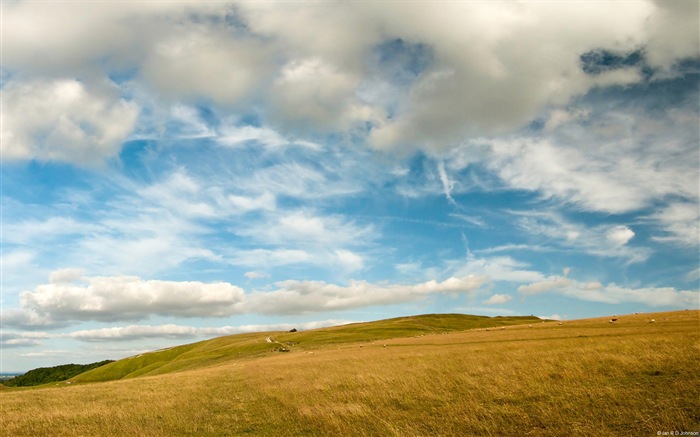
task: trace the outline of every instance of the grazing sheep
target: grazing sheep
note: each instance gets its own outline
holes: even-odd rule
[[[561,326],[563,325],[563,322],[558,322],[558,325]]]
[[[656,322],[655,319],[651,319],[650,321],[649,319],[649,323],[655,323]]]
[[[609,323],[613,323],[617,322],[617,318],[612,318],[614,319],[611,319],[610,318]]]

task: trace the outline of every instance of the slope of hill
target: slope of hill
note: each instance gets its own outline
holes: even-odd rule
[[[605,318],[545,323],[530,323],[486,329],[482,328],[449,331],[442,316],[426,316],[412,320],[395,319],[375,325],[353,325],[299,333],[268,333],[226,337],[154,353],[155,359],[138,363],[121,362],[112,377],[123,371],[128,378],[98,383],[0,389],[3,436],[63,435],[68,436],[95,435],[105,436],[242,435],[269,436],[287,435],[400,436],[450,435],[658,435],[663,432],[697,436],[700,429],[700,375],[696,369],[700,358],[700,311],[673,312],[617,316],[614,323]],[[289,353],[271,352],[291,339],[298,340]],[[424,324],[421,332],[415,330],[418,320]]]
[[[148,375],[151,376],[216,364],[236,359],[251,358],[267,354],[283,348],[308,351],[320,347],[395,338],[480,328],[504,326],[537,322],[542,322],[539,318],[533,316],[517,317],[492,317],[457,314],[432,314],[397,318],[371,322],[352,324],[299,332],[267,332],[232,335],[142,354],[117,361],[108,365],[77,376],[71,382],[93,382],[114,380]]]

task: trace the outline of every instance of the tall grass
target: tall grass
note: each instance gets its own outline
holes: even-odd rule
[[[464,435],[656,435],[658,431],[700,431],[700,377],[697,370],[700,357],[700,311],[686,311],[662,314],[623,316],[613,325],[602,319],[514,326],[493,330],[475,330],[356,343],[310,343],[306,351],[302,341],[290,354],[266,353],[180,372],[118,381],[27,389],[7,389],[0,392],[3,435],[147,435],[152,436],[203,435],[375,435],[387,436]],[[647,323],[652,316],[658,323]]]

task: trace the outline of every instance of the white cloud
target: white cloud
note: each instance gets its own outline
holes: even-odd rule
[[[277,289],[270,291],[254,291],[247,293],[237,286],[223,282],[214,283],[144,280],[137,277],[85,277],[86,284],[44,284],[21,294],[22,310],[8,310],[3,312],[3,323],[9,326],[17,326],[27,329],[48,328],[77,321],[111,321],[142,320],[154,315],[177,317],[221,317],[245,313],[270,314],[298,314],[331,311],[375,305],[389,305],[413,301],[427,297],[432,294],[473,293],[488,281],[487,277],[470,275],[463,277],[452,277],[440,282],[434,280],[415,284],[375,284],[364,281],[353,281],[346,286],[317,281],[299,281],[291,280],[276,283]]]
[[[481,258],[469,255],[467,259],[466,265],[458,270],[458,274],[484,275],[488,277],[493,281],[518,282],[532,282],[544,279],[542,273],[532,270],[528,270],[529,264],[517,260],[508,256],[504,256]]]
[[[221,145],[234,146],[243,145],[250,141],[254,141],[272,147],[277,147],[289,143],[274,130],[267,128],[262,128],[251,126],[244,126],[236,128],[226,127],[217,140]]]
[[[574,283],[573,281],[567,278],[561,277],[550,277],[545,280],[526,285],[519,286],[517,290],[521,293],[526,294],[536,294],[552,290],[560,289],[565,288]]]
[[[697,33],[698,25],[697,18],[700,12],[698,3],[693,1],[685,2],[678,1],[672,2],[660,0],[653,0],[655,10],[648,23],[650,38],[647,48],[647,56],[651,65],[667,70],[673,63],[677,59],[698,57],[700,54],[697,42]]]
[[[619,3],[589,2],[563,5],[555,2],[511,3],[466,2],[444,3],[437,8],[428,3],[402,3],[398,13],[395,4],[368,2],[331,5],[310,2],[301,6],[253,2],[221,3],[159,2],[155,4],[117,2],[107,5],[41,5],[21,1],[3,6],[5,30],[14,37],[4,45],[4,67],[9,71],[56,78],[88,73],[95,77],[132,70],[140,73],[132,80],[145,83],[173,100],[210,101],[223,106],[257,103],[276,125],[292,129],[317,129],[356,133],[357,126],[371,125],[370,143],[381,148],[409,147],[436,150],[447,150],[467,138],[513,131],[532,121],[543,107],[561,106],[597,86],[637,83],[641,80],[638,66],[614,69],[593,76],[582,71],[579,55],[602,49],[624,54],[643,48],[651,65],[669,73],[678,59],[697,56],[697,5],[671,5],[667,2],[640,1]],[[398,59],[385,59],[381,46],[399,40],[406,52]],[[115,152],[110,149],[89,157],[86,150],[80,162],[95,162]],[[122,135],[130,123],[113,123]],[[411,63],[422,53],[422,63]]]
[[[323,267],[338,274],[346,274],[359,271],[364,268],[367,257],[356,249],[371,246],[378,235],[371,225],[360,225],[339,215],[320,215],[306,211],[276,211],[275,214],[266,214],[257,220],[248,222],[233,230],[238,236],[246,239],[248,243],[258,247],[254,249],[234,250],[224,250],[226,261],[232,264],[250,268],[267,270],[275,266],[292,265],[299,265]]]
[[[444,194],[448,201],[452,204],[456,204],[451,194],[455,184],[454,181],[450,180],[448,175],[445,169],[445,165],[443,161],[438,161],[438,172],[443,189]]]
[[[622,246],[628,243],[636,234],[628,227],[623,225],[619,225],[611,228],[606,232],[606,238],[616,247]]]
[[[583,251],[592,255],[613,258],[622,258],[628,263],[636,263],[645,261],[651,255],[651,250],[644,247],[634,247],[627,244],[635,234],[629,227],[622,225],[602,225],[591,227],[582,224],[569,221],[559,214],[554,212],[536,212],[510,211],[514,215],[518,216],[517,225],[531,236],[543,241],[554,242],[556,246]]]
[[[221,336],[256,332],[287,331],[293,328],[299,330],[307,330],[353,323],[353,321],[331,319],[327,320],[297,323],[284,323],[257,325],[227,326],[217,327],[196,327],[170,324],[153,326],[149,325],[131,325],[123,327],[117,327],[75,331],[67,334],[58,334],[57,337],[63,337],[92,342],[125,341],[148,338],[188,338]]]
[[[694,282],[699,283],[700,281],[700,267],[699,267],[690,271],[684,275],[684,279],[688,282]]]
[[[3,87],[2,142],[2,151],[4,159],[35,159],[41,161],[54,161],[73,162],[84,165],[99,165],[104,159],[116,156],[121,149],[122,144],[132,132],[139,110],[137,104],[121,99],[114,85],[107,83],[86,83],[71,79],[48,81],[11,81]]]
[[[342,249],[338,249],[334,251],[334,252],[338,266],[344,271],[349,272],[353,272],[361,270],[364,266],[364,258],[356,253],[348,250]]]
[[[67,326],[69,323],[65,321],[57,321],[52,318],[50,314],[40,314],[28,308],[21,309],[3,309],[1,315],[3,326],[8,327],[16,327],[20,329],[32,330],[41,329],[53,329]]]
[[[182,104],[175,104],[170,109],[170,115],[172,119],[178,122],[178,136],[184,138],[210,138],[215,136],[216,134],[201,117],[196,108]]]
[[[74,356],[74,351],[64,350],[50,349],[52,350],[45,350],[37,352],[30,352],[18,355],[21,357],[34,358],[47,358],[69,356]]]
[[[494,140],[480,140],[478,145],[467,144],[461,147],[467,152],[486,143],[491,146],[490,154],[484,158],[485,164],[509,186],[539,192],[544,198],[552,198],[590,210],[616,214],[635,211],[672,197],[695,203],[698,197],[698,151],[696,146],[698,142],[696,93],[674,91],[674,104],[666,106],[662,112],[658,108],[658,100],[663,98],[664,88],[651,85],[648,91],[631,92],[623,95],[611,94],[605,102],[592,98],[578,101],[574,115],[562,116],[560,110],[555,110],[550,114],[551,126],[541,134],[527,134]]]
[[[267,273],[263,272],[252,271],[244,272],[244,276],[250,280],[269,278],[271,276]]]
[[[14,348],[38,346],[42,344],[41,339],[49,338],[50,336],[33,333],[27,333],[9,332],[4,330],[0,332],[1,341],[0,345],[3,349]]]
[[[356,101],[354,94],[359,85],[360,78],[338,66],[333,65],[318,56],[306,59],[292,60],[282,68],[269,96],[271,111],[288,129],[306,125],[310,122],[317,128],[337,130],[347,129],[355,122],[371,119],[374,115],[372,109]]]
[[[440,150],[464,137],[498,133],[518,127],[533,119],[538,108],[562,103],[606,81],[628,82],[630,77],[617,72],[595,77],[586,76],[580,68],[578,56],[593,49],[633,50],[645,44],[645,21],[654,9],[649,3],[637,2],[612,9],[605,3],[579,3],[574,7],[551,2],[522,4],[469,2],[453,3],[436,8],[426,4],[402,5],[402,13],[384,23],[389,32],[409,41],[422,41],[435,49],[435,62],[430,71],[423,75],[412,90],[410,102],[402,114],[373,133],[376,146],[382,147],[397,143],[422,143]],[[394,8],[387,5],[372,6],[385,13]],[[556,41],[543,46],[542,41]]]
[[[697,246],[700,242],[700,207],[697,203],[683,202],[674,202],[652,214],[650,218],[664,231],[664,235],[657,235],[652,238],[658,241],[668,242],[684,246]]]
[[[226,197],[227,199],[238,213],[242,213],[259,210],[275,211],[276,207],[276,199],[273,194],[266,192],[257,197],[253,197],[241,196],[232,194]]]
[[[240,305],[244,298],[243,289],[227,283],[178,282],[151,280],[143,280],[137,277],[117,276],[119,277],[85,277],[86,284],[52,283],[38,286],[32,291],[23,292],[20,297],[20,302],[26,314],[59,322],[65,321],[92,320],[102,321],[143,319],[153,315],[163,315],[185,317],[221,317],[240,312]]]
[[[503,304],[508,302],[512,300],[512,296],[504,294],[495,294],[491,296],[486,300],[482,303],[489,305]]]
[[[267,49],[259,40],[251,38],[234,39],[223,29],[198,27],[191,24],[180,28],[175,27],[152,46],[142,66],[142,74],[146,81],[168,97],[189,99],[206,98],[223,105],[238,104],[262,83],[271,59],[266,53]]]
[[[323,216],[304,211],[291,211],[286,213],[278,212],[267,221],[263,222],[250,223],[247,227],[242,227],[236,230],[236,234],[252,238],[261,243],[277,245],[298,244],[304,246],[320,246],[325,247],[330,246],[363,245],[374,238],[374,229],[370,226],[360,226],[351,221],[347,221],[341,216]]]
[[[249,144],[261,145],[269,149],[277,149],[288,146],[299,146],[314,151],[320,151],[324,148],[319,144],[304,140],[295,140],[286,138],[276,131],[268,127],[244,126],[236,126],[226,125],[220,129],[220,131],[216,141],[223,146],[236,147],[240,147]]]
[[[238,266],[259,268],[260,267],[270,268],[271,267],[295,264],[303,264],[311,262],[314,258],[313,255],[304,250],[279,248],[281,249],[263,249],[241,250],[236,250],[227,260],[231,263]]]
[[[612,283],[606,285],[596,282],[583,283],[566,278],[555,276],[544,280],[519,287],[518,292],[525,294],[533,294],[547,292],[553,292],[580,300],[613,304],[630,303],[640,303],[652,307],[659,307],[666,306],[678,308],[698,308],[700,292],[687,290],[678,290],[672,287],[654,287],[630,288],[622,287]]]
[[[466,276],[464,277],[452,277],[440,282],[434,280],[422,283],[410,285],[394,284],[375,284],[364,281],[351,281],[348,286],[342,286],[321,281],[296,281],[292,280],[275,283],[280,288],[269,292],[256,292],[251,294],[247,306],[250,310],[266,314],[294,314],[323,311],[334,311],[373,305],[389,305],[413,301],[427,297],[432,294],[441,293],[473,293],[482,285],[487,282],[487,278],[482,276]]]
[[[61,236],[78,235],[84,232],[94,232],[100,229],[99,225],[82,222],[70,217],[52,216],[47,218],[41,219],[6,220],[3,227],[3,239],[5,243],[14,243],[25,247],[29,247],[38,243],[46,244],[50,240]]]
[[[181,169],[177,169],[161,181],[141,188],[137,195],[137,201],[149,204],[155,204],[169,211],[176,212],[180,215],[195,217],[212,217],[222,214],[217,210],[216,206],[206,194],[200,182]]]
[[[49,279],[49,283],[54,284],[61,284],[70,283],[76,281],[80,279],[84,276],[84,272],[82,269],[72,268],[66,268],[51,272]]]

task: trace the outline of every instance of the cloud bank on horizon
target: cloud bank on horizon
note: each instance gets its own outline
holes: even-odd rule
[[[622,2],[325,2],[54,2],[10,1],[2,3],[2,122],[2,368],[23,371],[41,362],[94,361],[159,348],[177,340],[267,329],[308,328],[415,313],[456,311],[491,315],[530,314],[571,318],[637,311],[698,308],[700,220],[700,26],[697,0]]]

